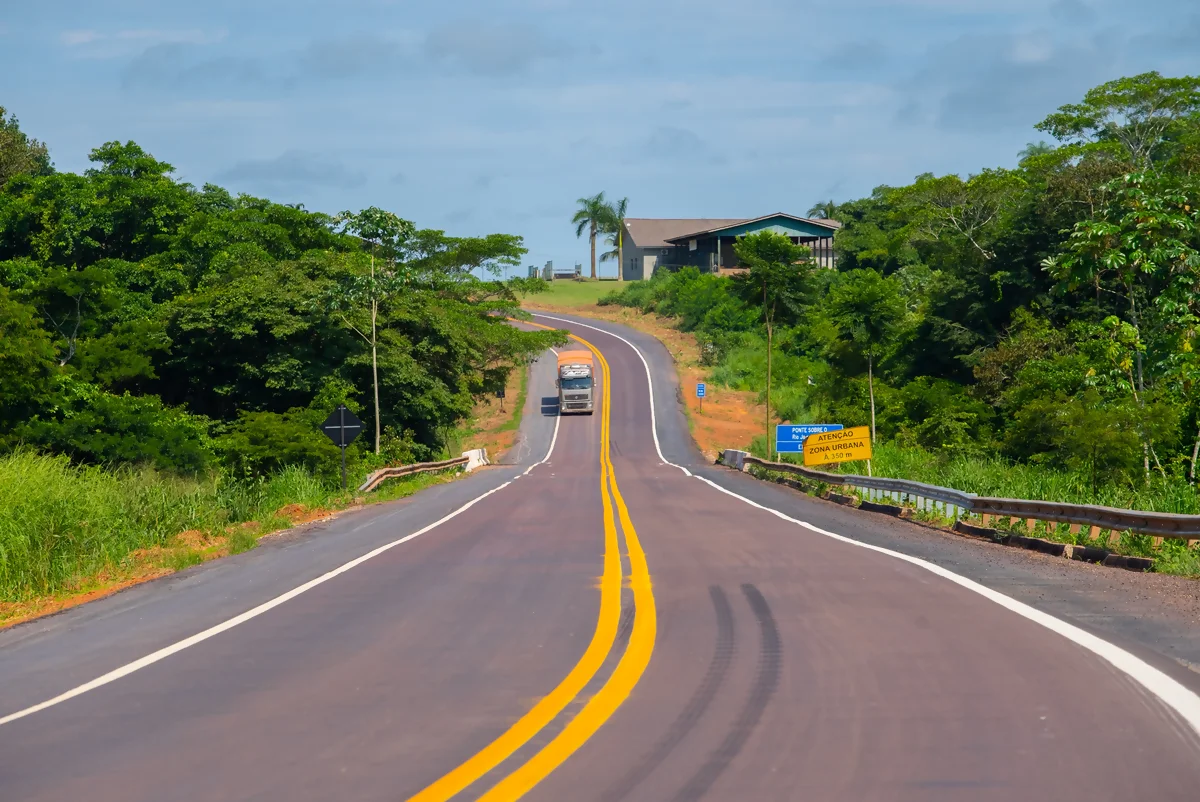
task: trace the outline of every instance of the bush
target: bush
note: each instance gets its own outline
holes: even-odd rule
[[[960,453],[981,453],[991,440],[993,411],[989,405],[971,398],[962,386],[950,380],[919,377],[901,388],[897,393],[895,412],[900,418],[892,425],[897,429],[900,442],[931,450],[946,449]]]
[[[75,462],[112,465],[149,464],[161,470],[168,470],[183,474],[199,474],[211,467],[213,454],[207,431],[208,421],[178,408],[166,407],[157,396],[116,395],[64,376],[58,407],[54,414],[33,419],[17,427],[14,435],[25,443],[68,456]]]
[[[259,478],[293,465],[329,479],[340,475],[341,451],[319,430],[320,420],[315,420],[310,410],[299,408],[286,413],[256,412],[242,414],[229,432],[217,439],[217,447],[225,464],[234,476],[242,478]],[[358,443],[349,446],[347,457],[358,457]]]

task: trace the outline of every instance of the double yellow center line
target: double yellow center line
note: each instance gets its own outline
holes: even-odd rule
[[[606,682],[556,737],[478,798],[482,802],[506,802],[519,799],[579,749],[612,715],[633,690],[649,662],[656,637],[656,611],[647,561],[618,485],[610,456],[611,369],[597,347],[577,336],[570,335],[594,354],[603,369],[601,432],[601,494],[603,505],[604,553],[598,621],[593,637],[580,660],[555,688],[494,741],[411,798],[408,802],[445,802],[506,760],[552,721],[584,690],[612,651],[616,638],[621,610],[621,564],[615,518],[621,522],[630,561],[629,584],[634,596],[635,618],[627,648]]]

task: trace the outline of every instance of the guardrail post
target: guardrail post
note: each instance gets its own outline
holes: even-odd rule
[[[746,471],[746,466],[744,461],[748,452],[732,449],[726,449],[724,452],[723,461],[725,465],[739,471]]]
[[[487,457],[486,449],[481,448],[463,452],[462,456],[467,458],[468,461],[464,469],[467,473],[477,468],[490,464]]]

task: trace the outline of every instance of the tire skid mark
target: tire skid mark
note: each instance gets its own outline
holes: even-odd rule
[[[616,637],[614,642],[613,653],[620,651],[627,645],[632,631],[635,615],[635,608],[632,602],[626,602],[623,597],[624,606],[619,622]]]
[[[760,648],[757,673],[754,684],[744,706],[724,740],[673,798],[671,802],[695,802],[704,797],[714,783],[741,751],[760,720],[778,685],[782,666],[782,643],[778,628],[768,603],[756,586],[746,583],[741,588],[758,622],[760,630]]]
[[[698,722],[713,700],[724,681],[735,652],[735,632],[732,608],[723,590],[715,584],[708,589],[716,613],[717,627],[715,647],[708,669],[687,704],[662,737],[632,768],[601,797],[601,802],[621,802],[656,769],[682,741]]]

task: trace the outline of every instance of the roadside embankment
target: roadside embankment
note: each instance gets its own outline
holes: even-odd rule
[[[1186,514],[1200,513],[1200,497],[1185,484],[1161,481],[1155,476],[1147,486],[1092,486],[1086,476],[1041,466],[1016,464],[998,457],[981,454],[941,453],[883,442],[876,448],[875,474],[955,488],[980,495],[1101,505],[1122,508]],[[523,307],[533,310],[568,313],[621,324],[656,337],[666,347],[675,362],[692,436],[710,461],[728,447],[764,455],[766,412],[755,392],[733,390],[710,382],[702,409],[694,390],[697,382],[710,380],[710,371],[702,364],[696,335],[678,330],[676,319],[621,306],[581,303],[575,296],[560,300],[552,283],[550,292],[527,298]],[[1181,541],[1160,542],[1153,537],[1125,532],[1105,533],[1106,547],[1113,554],[1154,560],[1155,571],[1200,577],[1200,546]],[[1077,527],[1036,525],[1036,532],[1051,541],[1087,546],[1091,544],[1086,530],[1081,534]],[[1026,522],[1006,521],[998,525],[1022,536],[1033,534]],[[865,465],[850,463],[834,471],[865,472]]]
[[[340,485],[294,465],[262,479],[237,481],[222,476],[182,477],[148,468],[116,468],[72,465],[67,458],[42,455],[26,450],[0,456],[0,628],[51,614],[205,562],[253,549],[260,539],[367,504],[404,498],[430,486],[453,480],[459,472],[424,473],[387,482],[379,490],[364,497],[342,490]],[[482,399],[452,447],[485,448],[496,457],[510,447],[518,429],[527,386],[527,371],[514,371],[508,383],[503,411],[497,399]]]

